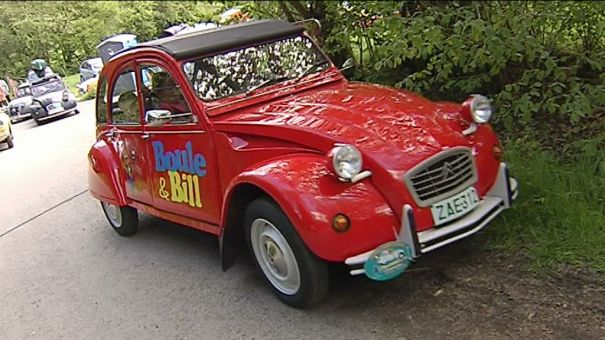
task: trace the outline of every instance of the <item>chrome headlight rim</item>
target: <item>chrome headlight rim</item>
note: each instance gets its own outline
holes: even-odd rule
[[[329,155],[332,159],[332,163],[333,171],[340,180],[345,181],[350,181],[363,170],[363,161],[361,153],[356,147],[350,144],[335,144],[334,148],[330,149]]]
[[[482,95],[475,94],[471,96],[472,98],[470,105],[470,112],[473,119],[477,124],[483,124],[489,122],[490,119],[493,113],[493,108],[492,110],[491,104],[488,98]]]

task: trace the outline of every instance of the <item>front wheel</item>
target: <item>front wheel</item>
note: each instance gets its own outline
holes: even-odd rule
[[[327,296],[329,284],[327,264],[309,251],[299,237],[290,221],[276,204],[265,198],[254,200],[247,208],[245,217],[246,237],[250,249],[254,257],[256,266],[263,274],[266,281],[277,296],[287,304],[296,307],[309,307],[323,300]]]
[[[7,139],[6,142],[7,145],[9,149],[14,147],[14,143],[12,134],[10,134]]]
[[[127,206],[118,206],[104,202],[101,202],[102,208],[110,224],[117,233],[122,236],[129,236],[135,234],[138,230],[138,214],[137,210],[131,207]]]

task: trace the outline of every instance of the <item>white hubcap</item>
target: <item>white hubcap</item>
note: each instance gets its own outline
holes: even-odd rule
[[[116,228],[120,228],[122,225],[122,220],[120,208],[118,206],[103,202],[102,201],[102,206],[110,223]]]
[[[263,272],[273,286],[281,292],[287,295],[294,295],[300,289],[300,271],[295,257],[287,241],[275,226],[265,219],[259,218],[252,222],[251,229],[251,242],[255,256]]]

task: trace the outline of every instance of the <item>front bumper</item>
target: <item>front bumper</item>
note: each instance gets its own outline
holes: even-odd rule
[[[13,108],[9,108],[9,114],[11,122],[14,123],[30,118],[31,118],[31,112],[24,112],[23,107],[11,107]]]
[[[509,176],[508,169],[505,163],[501,163],[495,183],[482,199],[477,207],[465,216],[446,225],[432,228],[421,232],[416,232],[412,206],[407,204],[403,206],[402,223],[400,231],[397,237],[397,242],[403,244],[411,249],[410,260],[436,249],[471,235],[482,229],[501,212],[511,206],[512,202],[518,195],[518,182]],[[351,267],[350,274],[355,275],[367,274],[364,265],[375,251],[373,249],[367,252],[347,258],[344,263]]]
[[[45,108],[38,107],[38,109],[34,109],[33,118],[38,121],[42,121],[48,119],[56,117],[73,113],[77,110],[77,102],[74,100],[67,100],[69,101],[56,102],[52,102],[48,104]],[[56,111],[51,111],[50,108],[51,104],[55,107],[59,107],[60,104],[60,110]]]

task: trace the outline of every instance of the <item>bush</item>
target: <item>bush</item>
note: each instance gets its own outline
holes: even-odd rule
[[[605,35],[605,4],[598,2],[439,2],[409,1],[401,7],[396,3],[351,3],[344,16],[343,29],[331,39],[351,41],[361,68],[358,79],[385,83],[418,91],[433,99],[462,101],[471,93],[483,93],[493,98],[497,110],[496,123],[501,131],[510,136],[530,135],[551,145],[561,141],[548,139],[554,134],[565,135],[564,141],[573,141],[582,130],[603,131],[597,120],[590,118],[605,113]]]

